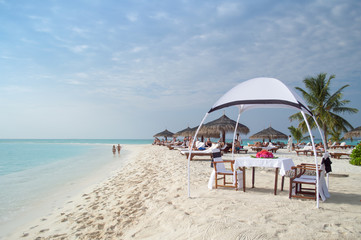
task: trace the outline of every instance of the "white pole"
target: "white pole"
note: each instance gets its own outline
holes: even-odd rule
[[[188,198],[190,198],[190,161],[192,149],[194,145],[195,141],[195,140],[200,129],[202,125],[209,113],[207,112],[204,117],[199,126],[192,141],[192,143],[189,150],[188,163]]]
[[[234,160],[234,156],[235,142],[236,134],[239,121],[241,113],[241,111],[238,115],[237,121],[236,124],[234,133],[233,137],[232,150],[232,160]]]
[[[313,116],[314,121],[316,124],[320,133],[321,139],[322,139],[325,151],[326,154],[327,151],[327,143],[326,143],[321,130],[317,121],[315,120],[317,119]],[[327,173],[327,188],[329,188],[329,173]]]
[[[316,205],[318,209],[319,207],[319,175],[318,168],[317,155],[315,146],[314,141],[312,134],[311,129],[308,122],[306,117],[303,111],[301,109],[301,114],[302,114],[306,123],[310,136],[313,149],[315,161],[316,171],[316,198],[317,202]]]

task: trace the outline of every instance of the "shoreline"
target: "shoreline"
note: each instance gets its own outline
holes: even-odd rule
[[[289,239],[297,235],[301,239],[337,239],[341,238],[354,239],[360,238],[361,190],[359,183],[361,168],[348,164],[348,159],[333,159],[333,169],[334,177],[330,177],[330,190],[331,198],[324,202],[320,202],[320,209],[315,209],[315,202],[310,200],[288,199],[288,180],[285,181],[285,190],[275,196],[272,191],[273,185],[274,171],[260,168],[256,170],[257,175],[256,188],[250,188],[250,171],[246,170],[247,186],[246,192],[224,189],[208,190],[207,183],[211,172],[210,161],[196,158],[191,163],[191,199],[187,198],[187,159],[177,151],[160,146],[143,145],[131,152],[129,162],[121,168],[119,172],[105,181],[84,191],[79,197],[74,197],[61,208],[55,211],[50,215],[28,224],[9,237],[9,239],[70,239],[87,239],[92,238],[109,239],[236,239],[244,237],[251,238],[270,238]],[[294,153],[281,151],[276,153],[277,156],[291,156],[295,164],[302,162],[313,162],[313,157],[298,156]],[[227,153],[223,159],[231,158]],[[349,176],[339,176],[345,173]]]
[[[83,192],[88,191],[103,183],[108,179],[118,173],[124,165],[126,165],[129,161],[132,151],[126,149],[133,148],[127,146],[121,151],[120,155],[113,155],[111,152],[111,145],[107,144],[103,147],[109,149],[106,154],[103,149],[99,154],[94,156],[102,159],[107,158],[118,160],[114,162],[107,160],[107,164],[83,176],[64,182],[63,185],[51,190],[47,195],[37,201],[33,201],[30,205],[25,206],[23,210],[18,212],[1,226],[1,232],[0,239],[6,239],[10,236],[14,235],[17,231],[32,222],[36,219],[36,221],[40,218],[45,219],[59,209],[63,207],[74,198],[76,198]]]

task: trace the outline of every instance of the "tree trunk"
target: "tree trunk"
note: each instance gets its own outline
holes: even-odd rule
[[[327,128],[328,127],[324,126],[323,132],[325,144],[327,144],[328,141],[327,136],[328,135],[327,132]]]

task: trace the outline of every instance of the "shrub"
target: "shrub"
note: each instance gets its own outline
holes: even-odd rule
[[[351,154],[350,157],[350,164],[355,165],[359,165],[357,166],[361,165],[361,144],[358,144],[354,149]]]

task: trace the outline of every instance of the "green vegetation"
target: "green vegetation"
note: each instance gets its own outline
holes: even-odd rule
[[[291,126],[287,128],[290,130],[291,136],[292,134],[294,141],[295,139],[297,143],[301,143],[299,142],[309,138],[309,136],[303,137],[303,134],[300,128],[295,128],[294,126]]]
[[[350,113],[348,114],[358,113],[358,109],[345,106],[351,101],[347,100],[344,100],[342,91],[350,85],[344,85],[334,93],[330,93],[331,80],[335,78],[335,74],[326,79],[326,73],[321,73],[314,77],[309,77],[304,79],[303,82],[305,84],[306,90],[296,86],[296,89],[301,92],[304,99],[313,113],[319,125],[323,132],[325,141],[326,142],[328,141],[328,137],[331,132],[346,132],[354,127],[345,119],[338,114]],[[290,120],[299,120],[299,126],[303,133],[308,132],[306,124],[301,113],[297,113],[289,117]],[[312,117],[307,115],[307,120],[310,124],[311,129],[318,128]]]
[[[341,136],[341,132],[332,130],[330,133],[331,136],[330,139],[332,142],[337,142],[339,143],[345,139],[342,137]]]
[[[350,157],[350,164],[355,165],[356,165],[360,166],[361,164],[361,146],[359,143],[354,149],[351,154]]]

